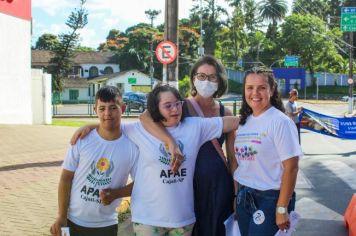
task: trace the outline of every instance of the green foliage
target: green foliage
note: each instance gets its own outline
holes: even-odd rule
[[[190,93],[190,78],[189,76],[185,76],[183,79],[178,81],[179,92],[182,97],[188,97]]]
[[[307,14],[311,14],[320,18],[326,20],[327,13],[329,12],[331,5],[327,5],[329,4],[324,0],[295,0],[293,3],[293,7],[292,12],[296,14],[303,14],[301,15]]]
[[[81,127],[88,124],[92,124],[94,122],[88,121],[73,120],[63,119],[53,119],[52,121],[52,125],[57,126],[62,126],[77,127]]]
[[[50,65],[48,70],[52,75],[52,87],[54,91],[59,91],[59,92],[63,90],[63,85],[62,78],[65,78],[72,67],[72,60],[73,54],[79,40],[79,35],[78,30],[84,28],[87,23],[87,11],[84,7],[86,0],[80,0],[80,9],[74,9],[70,14],[65,24],[71,29],[68,33],[64,33],[59,36],[59,42],[58,46],[53,49],[54,57],[50,61]]]
[[[291,16],[287,17],[281,27],[282,31],[280,40],[286,54],[300,56],[300,66],[308,69],[314,78],[314,71],[320,68],[324,64],[328,65],[337,63],[337,61],[341,58],[336,49],[335,44],[331,38],[338,34],[337,29],[333,32],[325,32],[324,22],[318,17],[311,15],[292,14]],[[313,83],[315,84],[315,79],[312,79]]]
[[[262,19],[271,20],[273,25],[277,25],[277,22],[283,19],[285,16],[287,12],[288,8],[286,0],[263,0],[259,2],[258,8],[260,12]]]
[[[203,38],[205,50],[205,54],[214,55],[216,46],[217,37],[217,33],[221,28],[224,23],[222,17],[227,15],[226,9],[216,4],[216,0],[201,0],[204,2],[202,7],[202,11],[203,27],[204,33]],[[198,29],[200,25],[200,9],[198,5],[195,5],[191,10],[192,14],[191,15],[191,21],[192,25],[195,25]],[[194,0],[196,2],[198,1]]]
[[[49,33],[44,33],[46,34],[41,35],[38,39],[36,43],[35,49],[42,50],[51,50],[51,51],[55,49],[59,45],[59,41],[57,36]]]
[[[94,49],[93,48],[79,45],[79,47],[78,45],[75,49],[75,52],[93,52],[96,50]]]

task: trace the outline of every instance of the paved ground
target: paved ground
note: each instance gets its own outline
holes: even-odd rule
[[[30,236],[49,235],[49,227],[56,217],[57,207],[57,188],[62,160],[64,156],[68,141],[75,128],[44,126],[10,126],[0,125],[0,213],[0,236],[26,235]]]

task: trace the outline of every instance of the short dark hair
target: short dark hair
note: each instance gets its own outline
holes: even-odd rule
[[[265,76],[270,87],[270,88],[274,90],[273,94],[270,99],[270,102],[272,106],[273,106],[284,113],[285,109],[280,95],[278,89],[278,85],[274,77],[273,72],[271,69],[263,67],[254,67],[244,72],[245,73],[243,81],[242,104],[240,110],[240,124],[243,125],[245,124],[248,116],[252,114],[253,111],[246,101],[245,92],[246,79],[248,75],[253,74],[261,74]]]
[[[206,55],[206,56],[201,57],[193,66],[190,73],[190,82],[191,90],[190,92],[193,97],[196,96],[197,92],[193,82],[195,74],[196,74],[199,67],[206,64],[214,67],[215,68],[218,79],[218,87],[217,91],[213,94],[213,97],[216,98],[221,97],[226,91],[228,82],[225,68],[224,67],[221,62],[214,57],[210,55]]]
[[[122,105],[120,101],[121,95],[117,88],[113,86],[103,86],[105,87],[101,87],[97,92],[95,98],[95,103],[96,105],[98,100],[99,100],[103,102],[108,102],[112,101],[116,102],[120,105]]]
[[[159,110],[160,94],[164,92],[171,92],[179,101],[183,101],[182,97],[181,96],[176,88],[171,86],[168,84],[157,84],[152,91],[148,94],[147,103],[147,109],[151,116],[154,122],[160,122],[165,120],[165,119],[162,115]],[[182,111],[181,121],[185,120],[184,119],[184,115]]]

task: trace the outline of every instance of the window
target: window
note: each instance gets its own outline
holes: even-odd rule
[[[89,73],[89,77],[95,77],[99,75],[99,72],[97,67],[93,66],[91,68],[90,66]]]
[[[72,100],[78,100],[79,94],[79,90],[69,90],[69,99]]]
[[[113,72],[113,71],[112,67],[108,66],[106,68],[105,66],[104,73],[105,74],[112,74]]]

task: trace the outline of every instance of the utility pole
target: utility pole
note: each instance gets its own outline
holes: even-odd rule
[[[353,88],[354,84],[353,77],[353,32],[350,32],[350,44],[349,51],[350,49],[349,56],[349,80],[353,83],[349,83],[349,103],[348,112],[350,115],[353,111]]]
[[[199,13],[200,17],[200,36],[199,43],[198,54],[201,58],[204,54],[203,39],[204,32],[203,27],[203,15],[202,0],[200,0],[200,15]]]
[[[151,90],[152,88],[154,79],[153,77],[154,73],[153,60],[153,43],[154,33],[152,32],[150,47],[150,72],[151,86]],[[153,20],[159,15],[161,11],[153,10],[148,10],[146,11],[145,12],[146,16],[151,20],[151,27],[153,31]]]
[[[172,62],[173,63],[167,65],[163,65],[163,81],[166,81],[175,87],[178,88],[178,64],[179,56],[178,58],[179,53],[178,36],[178,0],[165,0],[165,32],[164,36],[165,40],[167,40],[173,42],[177,47],[178,53],[177,51],[177,56],[176,60]]]

